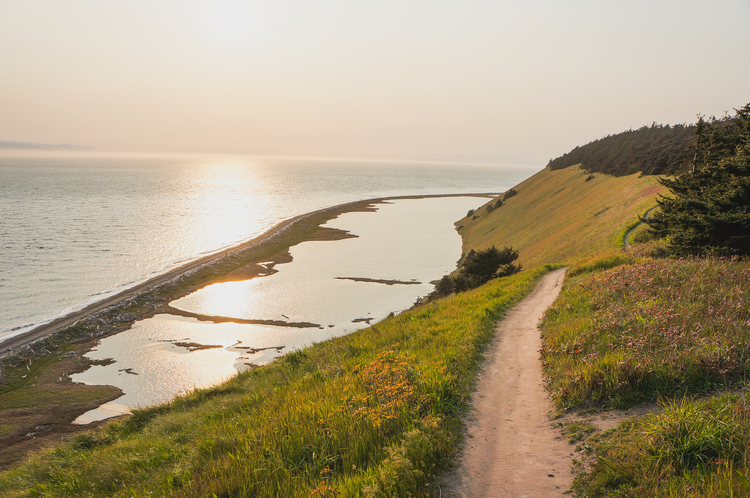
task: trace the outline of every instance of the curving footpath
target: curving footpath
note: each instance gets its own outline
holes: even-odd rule
[[[571,487],[573,477],[571,473],[573,449],[552,424],[550,416],[553,406],[543,383],[542,368],[539,352],[541,340],[538,324],[544,312],[555,300],[563,283],[566,269],[560,269],[546,275],[531,294],[509,312],[496,328],[496,334],[489,348],[473,399],[473,411],[468,424],[468,433],[461,461],[457,469],[444,479],[445,486],[441,491],[441,497],[545,497],[560,496]]]

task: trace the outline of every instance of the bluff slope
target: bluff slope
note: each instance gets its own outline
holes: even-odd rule
[[[646,211],[656,205],[656,197],[666,189],[652,176],[642,177],[637,174],[619,177],[600,174],[591,175],[575,166],[554,171],[547,167],[514,188],[518,194],[506,199],[500,207],[493,209],[495,199],[455,223],[463,240],[464,255],[471,249],[478,250],[493,246],[511,246],[520,252],[519,261],[524,267],[530,268],[549,263],[563,263],[622,245],[623,235]]]

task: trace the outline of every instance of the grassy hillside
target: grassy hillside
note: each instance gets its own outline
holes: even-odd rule
[[[430,481],[453,461],[461,438],[461,421],[485,347],[503,313],[530,292],[551,264],[572,264],[561,297],[543,320],[543,359],[552,395],[562,411],[583,408],[587,412],[660,400],[665,411],[623,424],[605,435],[588,428],[570,440],[589,467],[579,466],[576,490],[579,496],[747,496],[750,492],[750,412],[743,387],[750,370],[750,264],[737,260],[676,260],[655,258],[661,245],[652,241],[625,252],[621,246],[624,233],[651,206],[662,189],[653,177],[590,175],[575,167],[554,171],[545,169],[514,188],[518,193],[494,209],[496,199],[457,223],[465,250],[513,246],[527,271],[491,282],[475,290],[434,301],[351,335],[314,346],[213,388],[182,397],[167,405],[147,409],[36,456],[14,470],[0,474],[0,496],[431,496]],[[710,396],[729,388],[734,392],[696,401],[689,396]]]
[[[241,375],[223,385],[182,397],[167,405],[135,411],[133,415],[35,457],[14,470],[0,474],[0,496],[389,496],[431,496],[429,481],[452,461],[461,430],[459,416],[466,407],[484,347],[492,336],[495,322],[512,306],[532,290],[547,268],[494,281],[474,291],[463,293],[387,319],[367,329],[290,354],[281,360]]]
[[[548,167],[515,187],[518,194],[506,200],[500,208],[487,210],[492,201],[456,223],[463,240],[464,254],[471,249],[484,249],[491,246],[511,246],[520,252],[519,261],[527,269],[547,263],[569,263],[577,258],[621,246],[624,233],[642,214],[655,205],[655,197],[665,189],[652,177],[626,176],[618,178],[606,175],[596,174],[590,180],[588,174],[574,167],[552,171]]]
[[[575,486],[578,496],[595,497],[621,496],[646,497],[677,496],[693,497],[720,496],[750,496],[750,481],[747,477],[750,460],[750,407],[748,403],[747,380],[750,370],[750,263],[733,259],[670,259],[615,251],[583,260],[570,269],[568,279],[556,303],[547,311],[543,324],[542,358],[552,397],[561,409],[580,409],[589,414],[603,408],[628,407],[658,400],[662,408],[653,413],[627,421],[611,431],[599,435],[589,427],[591,437],[581,434],[576,437],[576,450],[589,467],[580,467]]]
[[[577,405],[584,402],[627,407],[637,402],[657,400],[661,396],[706,393],[742,380],[748,375],[750,351],[750,325],[747,318],[750,301],[750,268],[746,262],[716,259],[677,260],[664,258],[623,257],[616,268],[582,277],[573,275],[564,293],[548,311],[544,322],[545,342],[541,352],[546,364],[552,397],[563,406]]]

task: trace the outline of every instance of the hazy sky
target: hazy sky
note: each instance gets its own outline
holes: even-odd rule
[[[547,160],[594,139],[646,124],[694,122],[698,113],[719,116],[750,101],[750,0],[430,1],[415,0],[203,1],[0,0],[0,139],[88,145],[102,150],[269,154],[422,159],[546,165]]]

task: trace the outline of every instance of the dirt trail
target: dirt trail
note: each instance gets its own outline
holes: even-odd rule
[[[571,487],[572,480],[571,468],[573,447],[551,426],[550,412],[553,406],[544,387],[539,352],[541,340],[537,325],[545,310],[552,304],[559,293],[565,274],[565,268],[547,274],[533,292],[513,309],[498,325],[473,397],[473,410],[468,425],[468,436],[459,467],[446,478],[441,493],[442,497],[543,497],[560,496]]]

